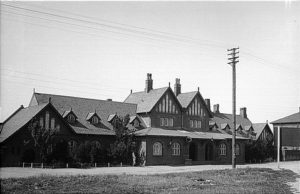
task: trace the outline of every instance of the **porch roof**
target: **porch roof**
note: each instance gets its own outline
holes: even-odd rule
[[[136,136],[161,136],[180,137],[188,137],[196,139],[213,139],[217,140],[230,139],[232,138],[232,136],[227,134],[218,133],[206,132],[190,131],[182,130],[166,129],[150,127],[148,127],[148,128],[137,131],[135,133]],[[236,139],[248,139],[246,138],[240,137],[236,137]]]

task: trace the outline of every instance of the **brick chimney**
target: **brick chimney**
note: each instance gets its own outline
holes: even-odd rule
[[[205,101],[206,105],[209,110],[210,111],[211,111],[210,100],[211,99],[205,99]]]
[[[149,91],[153,89],[153,85],[152,74],[151,73],[147,73],[147,78],[145,82],[145,92],[148,92],[146,93],[151,92]]]
[[[240,116],[244,117],[242,118],[247,118],[247,111],[246,107],[242,107],[241,109],[240,107]]]
[[[216,104],[212,107],[214,108],[213,112],[216,113],[220,113],[219,110],[219,104]]]
[[[180,80],[181,79],[177,78],[175,80],[174,88],[174,92],[177,97],[181,92],[181,87]]]

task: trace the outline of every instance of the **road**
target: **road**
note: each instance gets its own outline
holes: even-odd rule
[[[73,168],[55,169],[25,168],[18,168],[14,167],[0,168],[0,179],[11,178],[23,178],[32,176],[47,175],[57,176],[76,175],[92,175],[123,174],[134,174],[138,175],[159,174],[173,173],[188,172],[194,172],[208,170],[213,170],[230,169],[232,165],[197,165],[193,166],[157,166],[135,167],[108,167],[85,169],[75,169]],[[237,165],[237,168],[248,168],[246,167],[255,168],[270,168],[275,170],[282,169],[288,169],[293,171],[300,176],[300,161],[290,161],[288,162],[281,162],[279,168],[278,167],[277,163],[250,164],[242,165]],[[295,193],[300,193],[300,179],[298,178],[296,183],[290,183],[291,187],[293,187]]]

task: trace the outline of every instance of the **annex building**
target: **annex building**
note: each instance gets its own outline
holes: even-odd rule
[[[232,130],[237,130],[236,147],[236,163],[243,163],[245,159],[245,143],[250,139],[256,139],[256,128],[263,128],[259,133],[268,130],[265,126],[255,127],[247,117],[246,108],[241,108],[241,113],[237,117],[237,126],[233,126],[231,114],[220,113],[218,104],[213,106],[215,110],[211,111],[209,99],[204,99],[198,90],[185,93],[181,92],[180,79],[176,79],[174,87],[153,88],[152,74],[147,74],[144,90],[132,93],[122,102],[117,102],[110,100],[100,100],[40,93],[34,92],[28,107],[21,107],[17,110],[0,125],[1,165],[13,165],[23,161],[31,155],[31,160],[40,161],[39,155],[34,151],[34,144],[28,126],[32,119],[37,119],[40,125],[50,130],[54,129],[58,130],[54,142],[49,151],[53,150],[59,144],[63,142],[68,144],[69,155],[73,154],[73,150],[82,142],[88,141],[93,142],[104,148],[109,148],[116,138],[112,123],[116,116],[130,115],[130,120],[127,127],[133,132],[137,140],[138,148],[137,154],[145,156],[146,165],[180,165],[230,163],[232,154],[231,146]]]

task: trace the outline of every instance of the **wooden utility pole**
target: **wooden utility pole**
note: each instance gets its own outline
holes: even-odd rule
[[[227,63],[232,66],[232,72],[233,84],[232,93],[232,97],[233,105],[232,103],[233,115],[233,122],[232,141],[232,168],[235,169],[236,167],[235,147],[236,131],[236,66],[234,65],[240,61],[236,60],[240,57],[237,56],[239,47],[235,48],[229,49],[227,51],[231,53],[227,54],[231,56],[228,60],[231,61]]]
[[[280,126],[278,126],[277,131],[277,167],[280,168]]]

